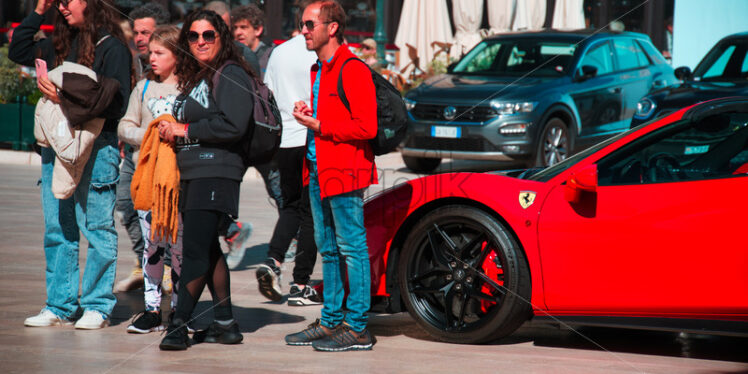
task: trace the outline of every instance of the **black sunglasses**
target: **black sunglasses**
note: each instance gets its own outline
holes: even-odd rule
[[[316,25],[323,24],[328,24],[333,22],[331,21],[325,22],[315,23],[311,20],[306,20],[308,21],[300,21],[298,27],[299,25],[299,29],[301,32],[305,26],[309,31],[312,31]]]
[[[56,8],[59,8],[60,5],[62,5],[67,8],[69,3],[73,0],[56,0],[55,3]]]
[[[214,43],[216,39],[216,31],[212,30],[207,30],[202,33],[203,40],[207,43]],[[202,35],[194,31],[188,31],[187,38],[188,42],[193,44],[198,42],[199,38]]]

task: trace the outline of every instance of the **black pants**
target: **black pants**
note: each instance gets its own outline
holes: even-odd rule
[[[276,153],[275,160],[278,166],[283,205],[279,212],[279,217],[269,244],[268,256],[280,262],[284,260],[285,254],[292,239],[297,236],[297,249],[293,274],[294,283],[304,285],[308,284],[317,256],[317,249],[314,239],[314,230],[310,207],[308,187],[303,186],[302,168],[306,152],[306,146],[291,148],[282,148]]]
[[[196,305],[205,286],[207,285],[212,295],[214,307],[214,315],[217,320],[229,320],[233,318],[230,297],[230,281],[229,270],[219,244],[218,237],[219,233],[230,221],[230,217],[225,213],[217,211],[192,209],[183,212],[183,261],[179,286],[178,303],[175,317],[183,321],[189,321]]]
[[[275,159],[265,164],[254,165],[261,175],[264,181],[267,192],[270,198],[272,198],[275,203],[276,207],[280,212],[285,203],[282,194],[280,171]]]

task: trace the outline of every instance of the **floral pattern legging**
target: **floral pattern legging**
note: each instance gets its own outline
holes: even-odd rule
[[[179,278],[181,273],[182,255],[182,247],[183,227],[181,215],[179,217],[177,242],[173,244],[163,239],[155,240],[151,241],[151,211],[146,211],[138,210],[138,214],[145,243],[145,249],[143,255],[142,267],[144,275],[144,292],[145,310],[151,312],[156,311],[160,311],[160,307],[162,298],[162,284],[164,269],[164,258],[167,246],[171,248],[172,281],[171,306],[172,310],[176,308],[178,291]]]

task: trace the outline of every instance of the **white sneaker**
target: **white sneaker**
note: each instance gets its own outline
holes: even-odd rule
[[[89,330],[98,329],[105,327],[109,325],[109,320],[104,317],[104,315],[99,312],[91,310],[86,310],[83,315],[75,324],[75,329],[85,329]]]
[[[56,315],[48,309],[44,308],[39,314],[25,319],[24,324],[25,326],[34,327],[62,326],[67,326],[72,325],[72,322],[67,319],[60,317]]]

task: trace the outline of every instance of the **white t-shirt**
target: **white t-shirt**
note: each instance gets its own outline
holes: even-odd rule
[[[315,52],[306,49],[304,35],[297,36],[276,47],[270,55],[264,78],[265,84],[272,90],[282,116],[283,128],[280,148],[291,148],[305,145],[306,141],[307,128],[297,122],[292,115],[294,103],[301,100],[310,103],[311,97],[310,67],[318,60]]]

